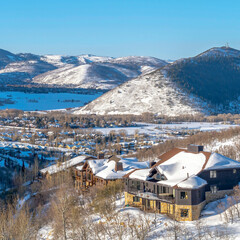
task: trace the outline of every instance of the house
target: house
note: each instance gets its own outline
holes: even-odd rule
[[[94,185],[107,185],[109,182],[124,178],[122,177],[134,169],[141,169],[150,167],[148,162],[140,162],[135,158],[120,158],[116,156],[113,156],[107,159],[101,159],[87,160],[83,166],[77,166],[75,169],[75,186],[77,190],[86,189]]]
[[[137,206],[144,210],[152,211],[160,213],[167,214],[171,217],[179,221],[189,221],[198,219],[202,210],[206,203],[223,197],[233,191],[233,187],[237,185],[240,181],[240,163],[236,161],[219,154],[203,151],[203,146],[189,145],[187,149],[175,148],[160,156],[160,160],[154,164],[150,169],[135,170],[124,176],[125,180],[125,205]]]
[[[71,169],[74,167],[78,166],[83,165],[87,157],[86,155],[82,155],[77,157],[76,157],[69,160],[61,163],[59,161],[58,163],[45,168],[40,170],[40,174],[42,178],[46,178],[49,179],[53,176],[54,176],[58,173]]]

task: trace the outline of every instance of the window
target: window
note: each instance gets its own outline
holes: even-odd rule
[[[236,174],[237,171],[235,170],[237,169],[233,169],[233,174]]]
[[[217,186],[215,185],[211,185],[213,186],[210,186],[211,193],[216,193],[217,191]]]
[[[159,186],[157,184],[157,194],[159,194]]]
[[[133,202],[140,202],[140,198],[138,196],[134,196],[133,198]]]
[[[126,178],[125,183],[127,187],[127,184],[128,180]]]
[[[159,180],[161,180],[161,174],[157,173],[156,175],[156,179]]]
[[[132,181],[132,187],[134,187],[135,183],[136,182]]]
[[[153,186],[154,188],[153,189],[153,193],[155,193],[155,185]]]
[[[180,192],[180,199],[188,199],[188,197],[187,192]]]
[[[189,213],[189,210],[187,209],[181,209],[181,217],[188,217]]]
[[[90,180],[91,180],[91,174],[89,173],[87,173],[87,179]]]
[[[140,190],[140,183],[141,182],[137,181],[137,190]]]
[[[217,172],[215,171],[210,171],[210,178],[216,178],[217,176]]]
[[[162,188],[162,192],[165,193],[166,193],[166,187],[163,186]]]

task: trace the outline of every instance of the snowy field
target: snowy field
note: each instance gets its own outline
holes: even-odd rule
[[[141,123],[137,123],[137,127],[129,127],[101,128],[94,128],[94,130],[101,132],[106,135],[113,131],[119,132],[120,131],[126,131],[128,135],[132,135],[138,131],[138,133],[143,133],[151,135],[156,134],[164,134],[169,132],[182,131],[218,131],[229,128],[238,126],[240,125],[230,124],[217,123],[201,122],[181,122],[183,123],[165,124],[157,124]]]
[[[0,110],[7,109],[18,109],[26,111],[43,110],[49,110],[58,109],[71,108],[76,107],[83,106],[90,101],[91,101],[103,94],[101,92],[93,94],[87,94],[65,93],[32,93],[5,91],[7,92],[0,92]],[[9,104],[9,101],[14,102]],[[7,101],[3,101],[7,99]]]
[[[201,218],[197,221],[176,222],[172,220],[167,216],[163,214],[145,213],[137,208],[124,206],[124,198],[117,201],[117,205],[118,219],[121,223],[117,227],[119,232],[123,233],[122,239],[121,237],[112,235],[111,237],[107,235],[102,236],[101,239],[105,240],[120,239],[132,240],[133,239],[142,239],[131,236],[132,232],[129,229],[129,218],[133,220],[135,224],[139,227],[143,224],[144,219],[149,222],[149,227],[147,236],[143,239],[149,240],[171,240],[175,239],[184,240],[197,240],[223,239],[234,240],[240,239],[240,218],[237,217],[236,212],[235,212],[231,222],[230,217],[230,213],[228,205],[229,197],[224,198],[210,203],[203,209]],[[53,239],[53,230],[51,225],[45,225],[38,233],[37,240],[42,240]],[[117,223],[107,223],[106,220],[97,215],[88,216],[94,224],[110,224],[110,229],[114,230],[113,226]],[[219,211],[219,205],[224,207]],[[94,239],[94,235],[92,235],[90,239]]]

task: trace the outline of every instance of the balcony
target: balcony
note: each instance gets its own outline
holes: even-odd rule
[[[158,194],[142,190],[138,190],[135,188],[130,187],[127,191],[130,193],[134,194],[139,197],[151,200],[158,200],[160,201],[174,203],[175,199],[171,193],[162,193]]]

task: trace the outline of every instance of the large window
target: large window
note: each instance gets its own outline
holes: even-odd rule
[[[187,192],[180,192],[180,199],[188,199],[188,197]]]
[[[217,173],[214,169],[214,171],[210,171],[210,178],[216,178],[217,177]]]
[[[133,198],[133,202],[140,202],[140,198],[138,196],[134,196]]]
[[[181,209],[180,212],[181,210],[180,214],[181,212],[181,217],[188,217],[189,213],[189,210],[187,209]]]
[[[217,191],[217,186],[215,185],[211,185],[213,186],[210,186],[211,193],[216,193]]]

